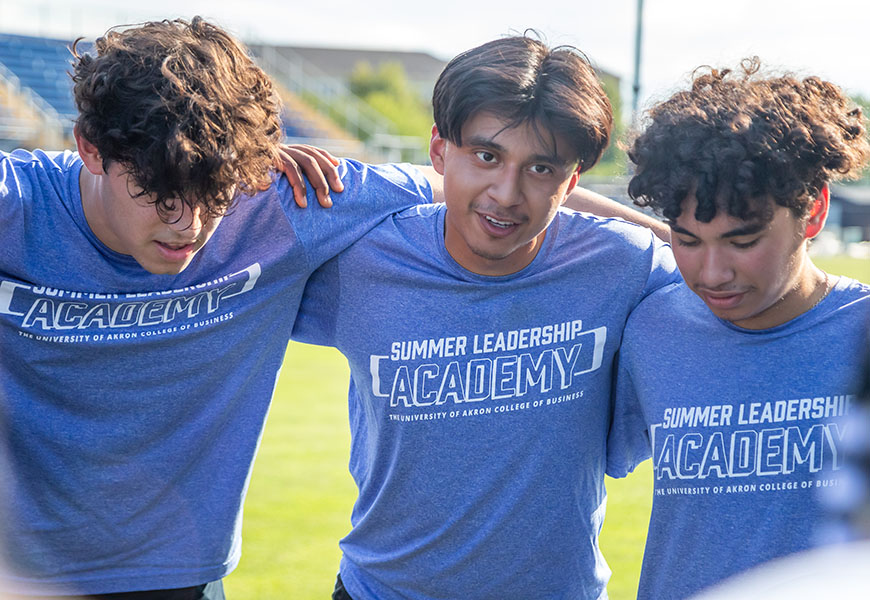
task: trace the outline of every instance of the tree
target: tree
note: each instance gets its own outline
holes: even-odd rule
[[[425,137],[432,124],[432,114],[427,102],[409,81],[401,64],[397,62],[382,63],[376,70],[369,62],[362,62],[357,64],[350,78],[349,85],[352,92],[389,120],[395,124],[397,132],[401,135],[420,137],[424,147],[429,139]]]

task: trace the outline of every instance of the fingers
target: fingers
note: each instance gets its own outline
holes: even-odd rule
[[[280,150],[281,164],[278,168],[286,174],[294,190],[294,196],[298,204],[304,207],[305,203],[300,203],[295,181],[299,181],[304,189],[303,173],[313,189],[320,205],[324,207],[330,207],[332,202],[329,196],[330,189],[336,192],[343,192],[343,185],[340,180],[337,167],[340,162],[327,151],[307,145],[294,145],[290,146],[282,146]]]
[[[300,208],[307,208],[306,188],[301,171],[297,162],[288,151],[290,147],[284,146],[280,146],[278,153],[278,159],[275,166],[280,171],[286,176],[293,190],[294,200]]]

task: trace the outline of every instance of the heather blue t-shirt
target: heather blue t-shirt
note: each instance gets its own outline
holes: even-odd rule
[[[113,252],[93,235],[84,217],[79,189],[80,158],[70,153],[56,155],[18,151],[0,157],[0,415],[0,567],[5,563],[0,590],[90,594],[193,586],[224,577],[236,565],[240,554],[241,507],[267,409],[307,276],[388,214],[413,204],[430,189],[416,169],[391,166],[369,167],[347,160],[339,168],[347,192],[333,195],[334,208],[321,209],[309,191],[309,209],[296,209],[287,180],[279,178],[268,191],[239,200],[186,270],[176,275],[152,275],[130,257]]]
[[[350,469],[360,492],[352,513],[352,530],[340,543],[343,555],[339,572],[351,597],[362,599],[604,599],[610,572],[597,544],[605,509],[604,473],[622,477],[635,467],[635,461],[608,460],[608,436],[621,428],[611,405],[612,364],[629,311],[648,293],[677,278],[671,251],[646,229],[615,220],[559,210],[534,261],[523,270],[500,278],[475,275],[457,264],[444,247],[444,204],[415,207],[388,219],[313,275],[307,288],[293,336],[303,341],[335,346],[348,358],[352,376],[349,404],[352,439]]]
[[[638,453],[646,452],[651,442],[654,474],[653,505],[638,597],[653,600],[685,598],[725,578],[773,558],[809,548],[826,513],[819,500],[819,488],[838,485],[837,471],[842,467],[843,417],[849,410],[859,386],[870,323],[870,287],[843,277],[817,306],[785,324],[765,330],[746,330],[717,318],[685,284],[672,285],[647,297],[634,312],[626,325],[618,372],[618,389],[626,423],[636,420],[634,428],[649,433]],[[630,437],[615,447],[628,448],[637,438],[626,425]]]

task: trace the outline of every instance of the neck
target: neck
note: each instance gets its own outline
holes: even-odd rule
[[[748,329],[766,329],[781,325],[809,311],[822,301],[830,291],[834,284],[831,277],[813,264],[809,257],[804,256],[804,268],[792,286],[786,292],[779,301],[760,314],[741,322],[735,324]]]
[[[88,225],[94,235],[104,244],[113,250],[118,251],[116,239],[111,233],[111,229],[106,222],[103,202],[102,183],[101,176],[91,173],[84,165],[80,172],[79,181],[81,201],[84,215]]]

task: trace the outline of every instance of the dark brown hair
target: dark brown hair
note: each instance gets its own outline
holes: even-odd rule
[[[673,222],[681,213],[683,200],[692,192],[698,200],[694,218],[705,223],[713,219],[720,208],[735,218],[747,220],[771,218],[773,203],[789,208],[798,219],[806,216],[825,183],[859,176],[870,154],[862,111],[835,85],[813,76],[800,80],[790,75],[762,77],[758,58],[745,59],[737,71],[702,68],[695,71],[690,91],[681,91],[650,109],[647,128],[632,142],[628,155],[637,168],[629,184],[629,194],[640,206],[649,206]]]
[[[266,74],[252,62],[241,43],[218,27],[196,16],[191,22],[181,20],[150,22],[124,30],[111,30],[95,42],[96,55],[77,52],[78,39],[73,47],[74,96],[79,112],[77,127],[80,134],[98,148],[105,169],[113,162],[121,163],[143,195],[149,195],[162,216],[177,208],[178,200],[189,206],[200,205],[212,215],[224,214],[238,192],[251,193],[270,184],[270,172],[281,136],[279,119],[280,103]]]
[[[572,153],[584,172],[594,166],[607,146],[613,122],[611,106],[594,71],[584,56],[575,48],[564,46],[551,49],[541,42],[526,36],[513,36],[492,41],[458,55],[445,67],[434,88],[433,105],[435,124],[441,137],[462,146],[461,130],[464,124],[478,113],[488,112],[507,122],[509,128],[529,123],[540,133],[559,134],[570,141]]]

